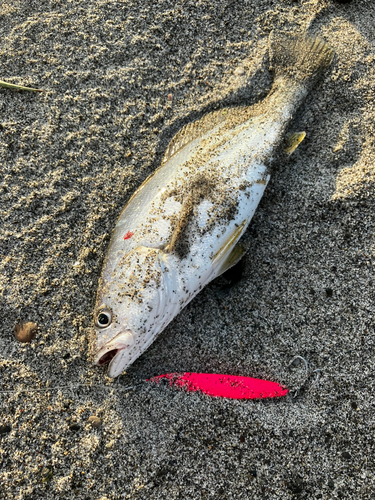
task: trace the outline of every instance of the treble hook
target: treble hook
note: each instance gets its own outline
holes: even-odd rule
[[[321,369],[316,369],[309,373],[309,369],[307,360],[301,356],[296,356],[291,362],[288,366],[296,366],[295,361],[298,359],[302,361],[304,363],[307,376],[305,380],[301,385],[300,388],[295,390],[291,395],[293,399],[297,398],[297,397],[306,384],[307,382],[314,373],[316,373],[316,377],[314,381],[308,391],[310,392],[311,391],[313,387],[317,385],[321,375]]]

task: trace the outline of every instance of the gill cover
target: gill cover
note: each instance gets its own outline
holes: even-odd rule
[[[167,293],[166,263],[167,255],[162,250],[143,246],[139,246],[120,259],[107,280],[103,280],[99,291],[95,317],[95,327],[97,336],[96,349],[94,364],[103,365],[109,363],[109,376],[114,377],[120,374],[149,346],[159,332],[164,315],[166,302],[165,298]]]

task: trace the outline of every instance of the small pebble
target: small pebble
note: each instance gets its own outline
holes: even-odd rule
[[[70,430],[75,432],[79,430],[80,428],[80,426],[78,424],[74,423],[75,424],[71,424],[69,427]]]
[[[10,432],[11,430],[11,426],[9,425],[1,425],[0,428],[0,435],[2,435]]]
[[[92,427],[96,428],[100,427],[102,422],[101,421],[98,417],[93,415],[88,418],[88,422],[90,423]]]
[[[331,480],[328,481],[328,486],[330,489],[334,489],[334,485],[335,486],[333,481]]]
[[[332,434],[327,433],[325,439],[325,443],[327,444],[331,442],[329,441],[331,441],[333,437]]]
[[[62,404],[64,409],[68,409],[69,407],[73,402],[72,400],[67,399],[63,401]]]
[[[234,71],[235,75],[240,76],[244,74],[245,72],[243,68],[241,67],[239,67]]]
[[[346,451],[342,453],[342,457],[345,459],[350,460],[352,458],[349,452]]]
[[[298,495],[302,493],[303,491],[303,484],[299,481],[293,482],[295,481],[288,483],[288,487],[290,490],[294,495]]]
[[[46,482],[50,481],[53,475],[53,470],[46,467],[44,467],[41,472],[42,482]]]
[[[37,329],[37,324],[36,324],[32,322],[28,322],[22,321],[15,326],[14,333],[16,340],[17,340],[22,343],[26,343],[31,342],[31,340],[35,337]]]
[[[170,94],[168,96],[168,100],[170,103],[173,99],[173,96],[174,95]]]
[[[332,297],[333,295],[333,290],[331,288],[327,288],[326,291],[326,296],[328,297]]]

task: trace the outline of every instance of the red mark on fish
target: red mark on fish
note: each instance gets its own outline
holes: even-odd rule
[[[123,238],[125,240],[129,239],[130,238],[134,235],[134,233],[130,231],[129,230]]]
[[[188,373],[172,373],[156,376],[148,380],[152,382],[158,383],[163,379],[169,380],[169,385],[187,390],[189,392],[194,392],[199,391],[210,396],[221,397],[231,399],[252,399],[269,398],[285,396],[290,390],[274,382],[249,377],[217,374],[199,373]]]

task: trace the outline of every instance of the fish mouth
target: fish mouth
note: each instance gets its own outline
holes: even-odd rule
[[[129,351],[129,348],[133,346],[135,342],[134,336],[130,330],[122,332],[116,336],[97,352],[94,360],[94,364],[101,366],[109,363],[108,375],[112,378],[117,376],[126,368],[125,363],[120,361],[126,361],[126,355]]]
[[[136,353],[129,351],[130,350],[125,348],[117,350],[117,351],[112,359],[109,364],[108,371],[108,375],[110,378],[114,378],[120,375],[126,368],[132,364],[134,360],[138,357],[139,353],[137,351]]]
[[[101,366],[106,364],[110,362],[115,356],[119,350],[120,349],[114,349],[104,354],[98,361],[98,365]]]

